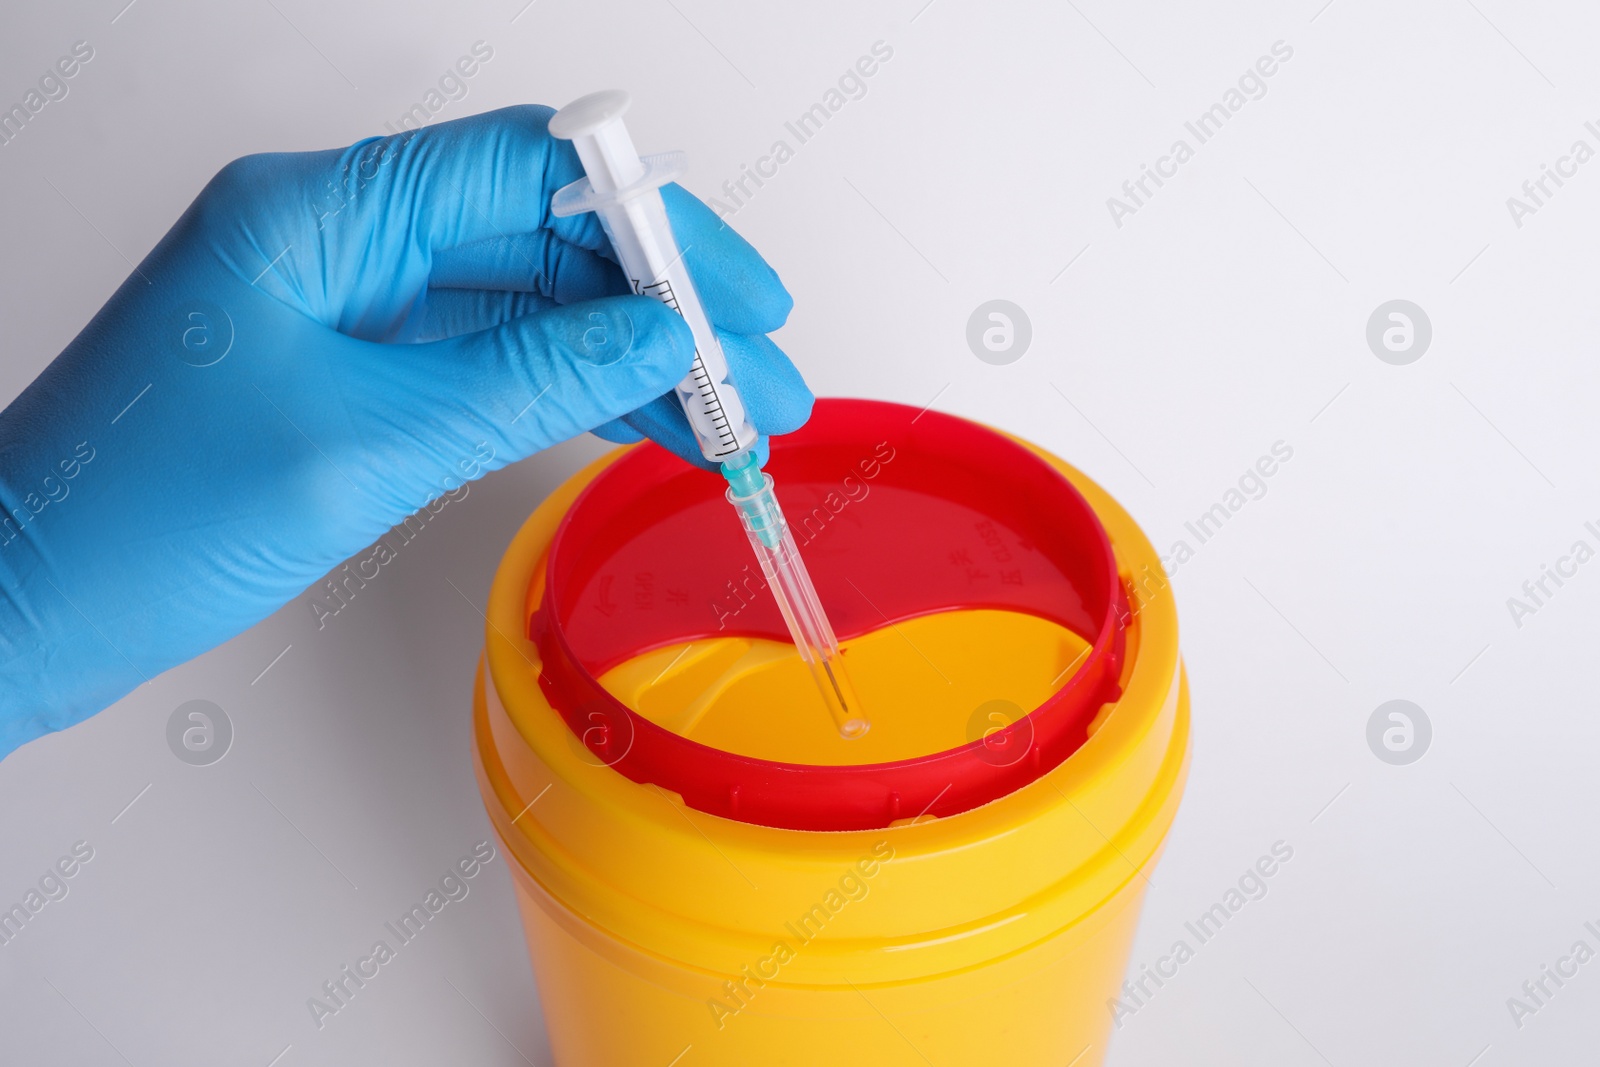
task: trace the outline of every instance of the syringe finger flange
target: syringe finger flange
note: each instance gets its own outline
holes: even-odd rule
[[[559,189],[552,197],[550,207],[553,216],[568,217],[598,210],[604,206],[619,203],[659,188],[683,176],[687,169],[687,155],[679,150],[642,156],[640,160],[645,166],[644,176],[626,186],[608,193],[596,192],[589,178],[581,178]]]

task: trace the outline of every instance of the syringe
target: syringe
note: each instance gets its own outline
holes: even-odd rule
[[[696,346],[692,368],[674,389],[704,457],[720,466],[729,486],[726,497],[733,503],[801,657],[806,664],[842,737],[861,737],[871,725],[842,665],[839,647],[773,490],[773,480],[757,466],[755,448],[759,437],[734,386],[723,349],[705,313],[674,236],[658,189],[684,172],[686,159],[681,151],[640,158],[622,118],[631,100],[626,92],[611,90],[586,95],[558,111],[548,124],[551,136],[572,141],[588,177],[556,191],[550,207],[557,217],[595,211],[636,293],[654,297],[680,313],[690,327]]]

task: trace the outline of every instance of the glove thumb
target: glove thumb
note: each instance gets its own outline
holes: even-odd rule
[[[642,296],[619,296],[557,306],[511,320],[490,329],[417,346],[422,359],[390,359],[389,365],[408,368],[416,396],[417,436],[439,458],[467,456],[484,440],[494,444],[496,458],[487,468],[502,466],[625,415],[665,393],[689,373],[695,348],[691,330],[678,314],[658,302]]]

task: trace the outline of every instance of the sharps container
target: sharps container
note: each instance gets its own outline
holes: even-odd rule
[[[872,725],[865,737],[842,739],[820,701],[724,499],[724,482],[649,444],[617,450],[578,473],[534,512],[509,547],[492,586],[474,704],[474,754],[482,795],[511,867],[549,1037],[560,1067],[820,1065],[1082,1067],[1101,1063],[1147,877],[1176,811],[1187,769],[1189,718],[1172,598],[1153,548],[1124,511],[1081,473],[1029,444],[957,417],[874,401],[821,400],[805,429],[774,441],[769,468]]]

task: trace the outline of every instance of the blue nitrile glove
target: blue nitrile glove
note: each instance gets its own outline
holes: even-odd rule
[[[704,466],[681,413],[666,392],[688,372],[694,346],[689,329],[669,308],[629,292],[595,216],[552,218],[550,194],[583,174],[571,144],[548,136],[549,109],[519,106],[326,152],[249,156],[226,167],[74,341],[0,416],[0,753],[95,713],[139,684],[249,628],[416,509],[467,481],[589,429],[619,441],[648,435]],[[755,425],[766,433],[788,433],[807,419],[812,398],[795,369],[764,334],[783,325],[792,301],[762,257],[693,197],[674,187],[663,190],[675,228]]]

